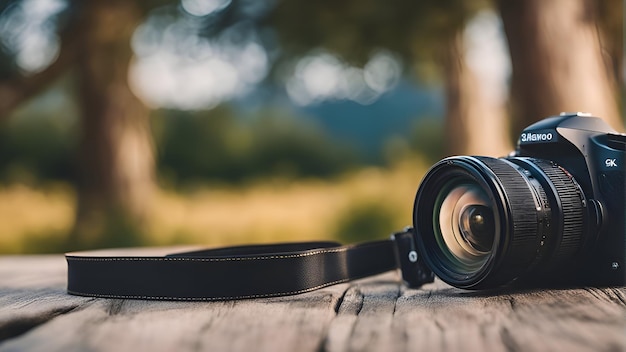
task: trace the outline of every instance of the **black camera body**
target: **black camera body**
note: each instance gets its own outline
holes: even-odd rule
[[[617,133],[610,128],[600,119],[580,114],[564,114],[556,117],[548,118],[530,126],[523,131],[518,142],[517,157],[529,156],[549,160],[567,169],[581,187],[586,201],[586,230],[588,238],[579,256],[574,258],[574,265],[579,267],[570,275],[574,283],[601,285],[623,285],[625,280],[625,253],[626,243],[625,190],[626,135]],[[550,140],[543,140],[544,136],[555,136]]]
[[[622,285],[626,284],[626,223],[625,208],[626,134],[618,134],[600,119],[580,113],[564,113],[559,116],[549,117],[528,127],[520,134],[517,151],[507,158],[493,158],[474,156],[457,156],[444,159],[434,165],[425,176],[416,195],[413,218],[420,257],[442,280],[454,286],[469,289],[485,289],[513,283],[520,286],[586,285],[603,286]]]

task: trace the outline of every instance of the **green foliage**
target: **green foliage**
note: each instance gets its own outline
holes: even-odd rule
[[[411,141],[412,149],[424,157],[426,162],[432,164],[442,159],[445,155],[445,133],[443,121],[441,119],[429,118],[423,118],[417,123],[411,137]]]
[[[349,146],[338,142],[327,135],[320,127],[301,117],[286,116],[285,112],[267,110],[245,117],[238,117],[226,105],[213,110],[190,112],[171,110],[160,110],[155,112],[152,120],[157,150],[157,163],[159,176],[166,182],[177,187],[209,181],[239,183],[261,178],[276,177],[296,178],[301,177],[332,177],[357,166],[361,161],[357,152]],[[63,109],[49,109],[47,113],[29,108],[0,125],[0,182],[71,181],[75,181],[75,159],[74,152],[78,138],[75,124],[68,118],[61,119],[54,116],[63,113]],[[438,119],[419,119],[410,141],[410,149],[426,156],[431,163],[443,157],[443,125]],[[406,156],[408,147],[404,137],[394,137],[384,145],[388,162]]]
[[[57,81],[54,85],[10,114],[7,119],[0,119],[0,183],[37,183],[41,181],[75,181],[75,161],[74,154],[78,143],[77,108],[67,92],[71,87],[71,83],[67,76]]]
[[[94,213],[86,223],[74,227],[73,231],[62,244],[65,251],[81,250],[101,248],[130,247],[142,246],[148,243],[148,237],[141,225],[133,218],[119,209],[110,209],[102,213]]]
[[[3,248],[4,253],[27,254],[40,254],[63,253],[69,251],[72,246],[68,247],[67,242],[65,238],[66,234],[55,232],[46,231],[41,233],[28,233],[21,236],[21,240],[18,248],[9,249]]]
[[[290,178],[301,177],[326,177],[335,175],[353,166],[356,162],[356,157],[347,147],[340,145],[329,138],[316,126],[305,123],[303,119],[282,116],[275,112],[262,113],[247,120],[237,119],[227,107],[221,107],[211,111],[188,112],[174,111],[159,111],[155,117],[155,126],[158,149],[158,158],[159,171],[166,181],[178,186],[205,180],[233,182],[244,182],[252,179],[277,176]]]
[[[395,217],[391,209],[383,204],[369,200],[365,201],[357,201],[346,209],[339,217],[335,237],[345,243],[351,243],[364,241],[385,239],[394,231]]]
[[[126,215],[117,211],[110,211],[105,214],[98,214],[97,221],[92,221],[86,228],[76,228],[69,234],[62,230],[47,230],[22,234],[18,245],[14,248],[3,248],[4,253],[38,254],[47,253],[61,253],[71,251],[104,248],[130,247],[154,244],[151,239],[140,226]]]
[[[70,161],[68,157],[70,148],[68,141],[63,135],[49,120],[43,120],[35,123],[21,123],[15,126],[0,125],[0,180],[6,182],[31,182],[40,179],[66,179],[70,178],[68,165]]]
[[[270,111],[259,113],[246,119],[237,116],[228,108],[223,106],[209,111],[188,112],[171,110],[159,110],[154,113],[153,124],[157,150],[157,167],[161,178],[177,186],[210,181],[237,183],[259,178],[280,176],[289,178],[306,177],[331,177],[356,165],[357,157],[350,148],[334,141],[318,127],[302,118],[297,118]],[[44,106],[30,107],[0,124],[0,182],[37,183],[41,181],[75,181],[75,150],[78,140],[75,124],[70,119],[54,117],[64,111]]]

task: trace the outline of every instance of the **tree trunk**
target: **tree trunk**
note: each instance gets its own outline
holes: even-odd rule
[[[498,3],[508,40],[513,69],[512,86],[514,125],[514,133],[518,133],[526,126],[549,115],[554,115],[564,111],[572,112],[579,111],[589,112],[603,119],[617,130],[623,130],[623,122],[619,114],[617,88],[616,80],[609,65],[603,58],[599,35],[596,23],[596,8],[592,0],[499,0]]]
[[[77,75],[81,113],[82,140],[79,153],[81,173],[78,189],[78,202],[76,223],[71,239],[75,247],[90,247],[108,245],[130,245],[138,243],[141,228],[149,207],[154,187],[154,157],[147,109],[134,95],[128,85],[128,69],[132,54],[130,44],[132,34],[142,18],[142,12],[133,1],[117,0],[91,0],[88,5],[76,4],[82,11],[80,15],[84,22],[78,36],[81,50],[78,54]]]
[[[502,103],[489,98],[481,88],[479,78],[467,63],[462,33],[460,32],[449,39],[448,48],[444,62],[446,77],[446,116],[445,123],[447,136],[446,147],[447,155],[458,155],[465,154],[469,155],[502,156],[508,154],[511,150],[504,107]]]

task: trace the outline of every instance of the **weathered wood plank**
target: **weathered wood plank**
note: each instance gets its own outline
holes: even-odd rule
[[[0,351],[135,350],[171,351],[200,350],[231,351],[398,351],[417,350],[440,351],[444,350],[535,351],[622,351],[626,350],[626,288],[593,288],[490,293],[471,292],[450,287],[438,281],[418,290],[408,289],[398,283],[394,272],[297,296],[239,301],[211,302],[169,302],[95,299],[65,295],[66,264],[61,256],[33,256],[29,257],[0,257]]]
[[[0,258],[0,342],[21,334],[47,322],[60,315],[65,314],[78,307],[89,299],[68,296],[65,292],[65,282],[64,259],[59,256],[41,256],[39,257],[8,257]]]

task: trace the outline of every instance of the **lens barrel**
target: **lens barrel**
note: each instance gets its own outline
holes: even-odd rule
[[[434,165],[425,176],[416,195],[413,218],[420,252],[428,265],[442,280],[454,286],[469,289],[479,289],[496,287],[537,271],[547,272],[572,258],[581,247],[585,226],[584,196],[578,184],[566,170],[549,161],[520,157],[498,159],[486,157],[460,156],[445,159]]]

